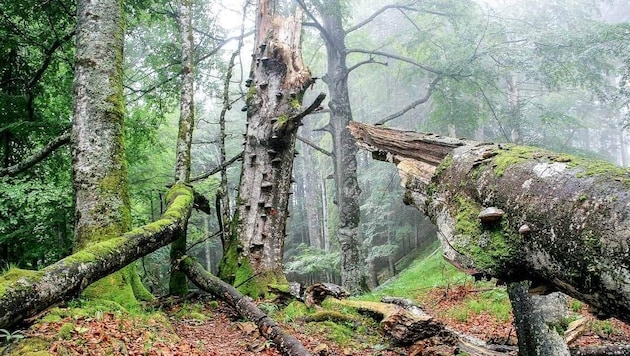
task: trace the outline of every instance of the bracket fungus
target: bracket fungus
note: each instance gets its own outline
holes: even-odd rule
[[[504,211],[498,208],[494,207],[488,207],[480,212],[478,216],[481,222],[485,224],[489,224],[494,223],[500,221],[505,213]]]

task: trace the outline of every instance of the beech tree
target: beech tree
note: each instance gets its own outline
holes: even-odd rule
[[[302,100],[305,92],[313,82],[309,71],[302,62],[300,47],[302,19],[302,12],[290,4],[279,0],[260,0],[256,14],[255,50],[253,58],[246,103],[247,107],[247,131],[245,135],[242,170],[235,213],[221,263],[219,275],[223,279],[229,281],[249,295],[258,296],[266,293],[268,284],[286,282],[282,264],[288,203],[291,190],[294,149],[297,130],[303,117],[318,106],[324,98],[323,93],[307,109],[302,109]]]
[[[76,36],[77,40],[75,60],[74,106],[72,132],[73,178],[75,193],[75,251],[120,235],[131,228],[131,217],[123,136],[124,112],[122,77],[124,28],[121,2],[114,0],[100,2],[82,1],[78,3]],[[124,273],[113,274],[85,292],[87,296],[97,298],[110,298],[125,304],[133,304],[133,295],[144,299],[152,298],[140,282],[132,264]],[[124,290],[126,295],[120,296]]]
[[[194,59],[194,49],[192,19],[192,0],[181,0],[180,9],[178,19],[181,39],[182,79],[180,94],[180,112],[179,127],[176,150],[175,173],[175,182],[189,183],[191,172],[191,147],[194,128],[194,71],[193,67]],[[171,270],[169,286],[169,293],[176,295],[186,295],[188,291],[186,278],[183,273],[175,268],[179,259],[186,253],[186,231],[183,231],[181,236],[172,244],[170,253],[171,261]]]

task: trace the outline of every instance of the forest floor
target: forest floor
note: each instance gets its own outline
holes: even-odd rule
[[[258,355],[281,355],[270,342],[260,336],[254,324],[239,317],[235,310],[223,303],[212,300],[209,295],[184,300],[165,299],[147,308],[129,311],[74,301],[62,307],[51,308],[27,329],[7,334],[4,338],[14,342],[3,349],[0,344],[0,355]],[[404,272],[391,283],[362,299],[377,300],[384,295],[400,296],[412,299],[428,313],[455,330],[494,344],[515,345],[516,339],[509,302],[504,287],[487,282],[477,283],[442,264],[440,258],[428,265],[411,268],[411,272]],[[299,339],[305,347],[317,355],[372,355],[389,356],[414,354],[413,347],[394,346],[384,334],[379,324],[371,318],[349,309],[336,309],[351,318],[337,322],[329,320],[309,321],[305,316],[314,313],[301,303],[293,302],[283,308],[262,300],[258,306],[277,321],[286,331]],[[630,344],[630,326],[613,319],[598,321],[588,314],[586,305],[571,299],[569,305],[572,320],[581,316],[587,319],[588,328],[571,346]]]

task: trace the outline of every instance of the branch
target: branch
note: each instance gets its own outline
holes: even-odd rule
[[[221,171],[224,167],[228,167],[236,161],[242,158],[243,152],[241,152],[235,156],[228,161],[216,167],[212,170],[208,172],[202,174],[195,177],[193,177],[188,181],[191,183],[207,178]]]
[[[388,58],[394,59],[411,64],[429,72],[433,73],[437,75],[446,75],[442,71],[422,64],[410,58],[400,56],[380,51],[374,51],[359,49],[347,49],[347,53],[361,53],[373,55],[382,56]]]
[[[23,161],[17,164],[4,168],[0,169],[0,176],[12,176],[20,173],[32,167],[46,158],[58,148],[67,144],[70,142],[70,133],[68,132],[54,139],[39,151],[27,158]]]
[[[321,106],[321,104],[326,97],[325,93],[321,92],[316,98],[311,105],[304,110],[304,111],[297,115],[289,119],[292,121],[296,123],[300,122],[302,118],[303,118],[311,113]]]
[[[196,60],[195,64],[197,64],[202,61],[217,53],[220,49],[228,43],[234,40],[239,40],[239,41],[246,37],[248,37],[253,34],[254,34],[255,30],[252,30],[248,32],[241,35],[230,37],[225,39],[214,48],[207,54],[201,57]]]
[[[312,23],[307,23],[308,26],[312,26],[319,30],[326,42],[336,49],[339,53],[343,52],[337,47],[336,43],[332,38],[328,32],[321,24],[316,18],[312,12],[307,7],[303,0],[295,0],[305,12],[313,21]]]
[[[385,12],[387,10],[391,9],[395,9],[415,11],[416,9],[406,5],[397,5],[387,5],[383,7],[375,12],[370,16],[364,20],[346,30],[345,33],[346,35],[354,31],[359,29],[374,20],[378,16]]]
[[[349,73],[363,65],[368,64],[380,64],[385,66],[389,66],[387,62],[380,62],[373,60],[375,59],[371,57],[370,59],[360,62],[348,68],[348,73]]]
[[[427,92],[425,96],[413,102],[401,110],[382,119],[375,123],[375,125],[382,125],[390,121],[403,115],[417,106],[425,103],[429,100],[435,87],[442,78],[438,76],[431,82],[428,88]]]
[[[310,140],[300,136],[297,136],[297,139],[302,142],[313,148],[322,153],[330,157],[332,156],[332,153],[322,148]]]

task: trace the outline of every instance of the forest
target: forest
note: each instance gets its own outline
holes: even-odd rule
[[[0,354],[13,355],[591,355],[630,355],[630,183],[628,131],[630,120],[630,5],[626,0],[241,0],[0,0],[0,274]]]

